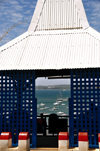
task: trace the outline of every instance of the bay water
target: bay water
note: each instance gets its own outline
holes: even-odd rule
[[[49,89],[45,90],[36,90],[35,94],[36,92],[37,104],[37,116],[39,116],[42,112],[45,115],[50,115],[48,114],[54,113],[60,116],[61,115],[69,115],[69,103],[68,98],[70,98],[71,94],[70,95],[70,90],[60,90],[52,89]],[[58,105],[58,100],[57,100],[58,98],[60,102],[61,101]],[[55,102],[56,104],[56,105],[54,104]]]

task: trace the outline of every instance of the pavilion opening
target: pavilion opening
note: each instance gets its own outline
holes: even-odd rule
[[[69,130],[69,100],[71,92],[70,89],[70,80],[66,79],[49,79],[49,80],[42,78],[37,78],[36,82],[35,91],[36,96],[37,100],[37,147],[56,147],[57,149],[58,143],[58,136],[59,132],[63,131],[64,132],[68,132]],[[41,121],[41,114],[43,114],[44,123],[42,126]],[[38,81],[40,81],[40,85],[39,83]],[[43,128],[44,126],[44,130]]]

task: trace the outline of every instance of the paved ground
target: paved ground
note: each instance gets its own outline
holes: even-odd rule
[[[33,150],[30,150],[30,151],[62,151],[62,150],[60,150],[58,148],[37,148]],[[79,149],[78,148],[70,148],[68,150],[65,150],[65,151],[79,151]],[[88,151],[99,151],[99,149],[90,149]],[[63,150],[64,151],[64,150]]]
[[[31,149],[30,147],[30,151],[61,151],[63,150],[59,150],[58,147],[58,137],[37,137],[37,148],[35,149]],[[67,150],[64,151],[79,151],[79,148],[77,147],[75,148],[70,148]],[[14,148],[9,148],[8,151],[18,151],[18,147],[12,147]],[[99,149],[90,149],[87,151],[99,151]]]
[[[30,151],[62,151],[57,148],[36,148],[36,149],[30,149]],[[65,151],[79,151],[79,149],[78,148],[70,148],[68,150],[65,150]],[[9,151],[18,151],[18,147],[9,148]],[[99,151],[99,149],[90,149],[88,151]],[[64,150],[63,151],[64,151]]]
[[[37,148],[33,150],[29,150],[32,151],[58,151],[58,148]]]

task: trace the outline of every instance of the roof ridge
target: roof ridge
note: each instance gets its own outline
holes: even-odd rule
[[[26,37],[30,35],[30,34],[27,30],[26,32],[12,40],[0,47],[0,52],[1,52],[10,47],[11,47],[19,42],[25,38],[28,38]]]
[[[96,38],[98,40],[100,40],[100,33],[91,27],[90,27],[85,31],[88,33],[92,36]]]

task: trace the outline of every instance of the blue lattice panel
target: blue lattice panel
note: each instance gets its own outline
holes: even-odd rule
[[[83,70],[71,70],[71,100],[69,101],[70,113],[69,111],[70,121],[70,146],[78,146],[78,132],[88,132],[89,134],[89,146],[92,147],[98,147],[98,133],[100,133],[100,77],[100,69],[85,69]]]
[[[36,106],[37,102],[35,98],[35,75],[34,71],[0,71],[0,133],[3,132],[11,132],[12,134],[12,140],[13,146],[16,146],[18,143],[18,136],[19,132],[24,132],[28,131],[30,135],[30,144],[35,147],[36,147],[36,119],[37,115]]]

